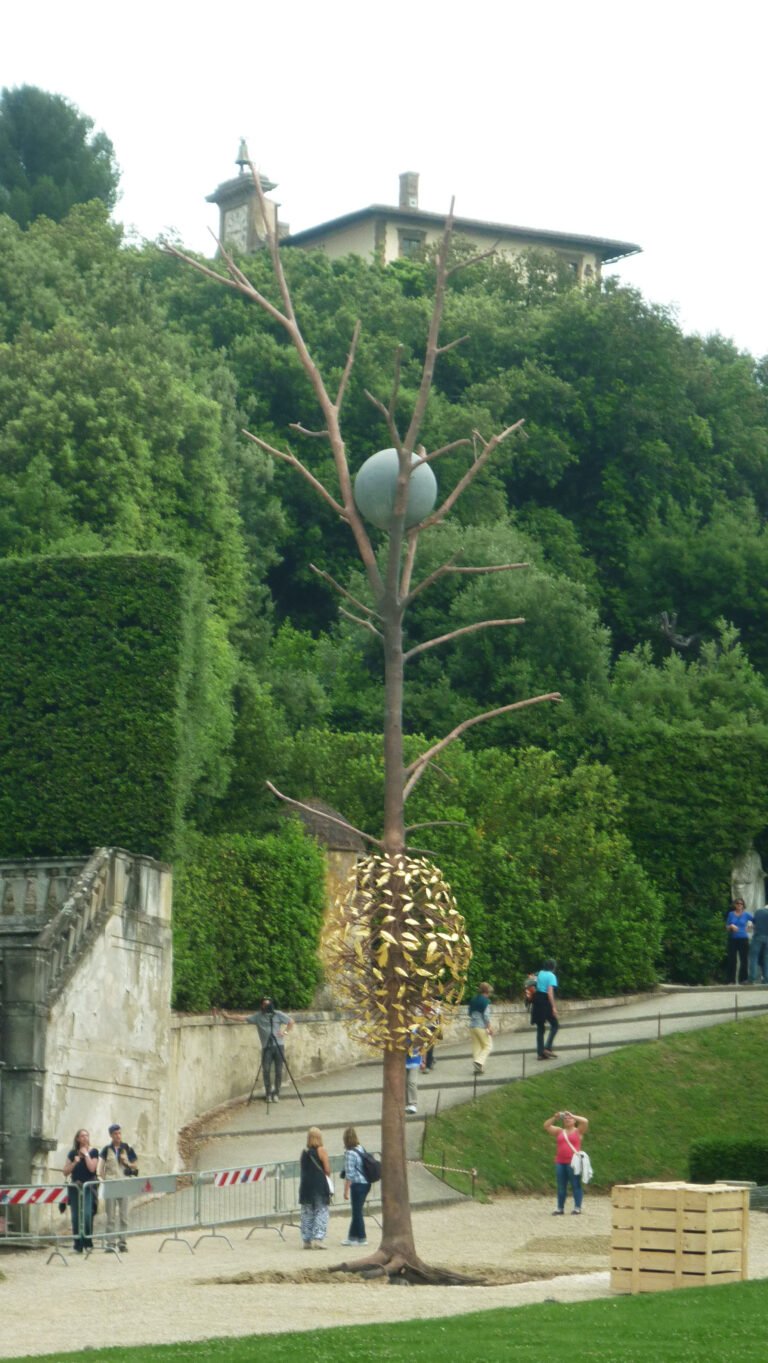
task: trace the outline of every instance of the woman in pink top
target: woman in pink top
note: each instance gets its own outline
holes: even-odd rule
[[[557,1112],[545,1121],[544,1129],[557,1140],[555,1160],[557,1187],[557,1209],[552,1215],[563,1215],[564,1211],[569,1181],[571,1186],[574,1204],[572,1214],[580,1214],[583,1196],[581,1175],[574,1172],[571,1166],[571,1159],[581,1148],[582,1137],[588,1128],[589,1123],[586,1117],[576,1115],[568,1111]],[[562,1125],[558,1125],[558,1120],[562,1121]]]

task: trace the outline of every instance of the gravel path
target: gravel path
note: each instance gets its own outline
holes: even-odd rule
[[[259,1230],[247,1241],[244,1228],[234,1228],[231,1252],[223,1240],[204,1240],[194,1255],[182,1244],[169,1244],[158,1254],[158,1238],[135,1239],[121,1262],[103,1252],[46,1265],[47,1251],[8,1252],[0,1255],[0,1268],[7,1279],[0,1286],[6,1305],[0,1337],[0,1358],[110,1346],[161,1343],[352,1324],[435,1317],[546,1300],[570,1301],[609,1296],[610,1198],[590,1194],[582,1217],[551,1218],[553,1199],[509,1197],[487,1205],[467,1203],[414,1212],[417,1247],[424,1260],[467,1272],[547,1274],[545,1279],[483,1287],[401,1287],[382,1282],[306,1281],[347,1254],[340,1245],[347,1226],[346,1217],[332,1217],[326,1253],[304,1252],[296,1229],[285,1228],[285,1243],[272,1231]],[[750,1214],[750,1278],[768,1277],[768,1214]],[[375,1243],[375,1227],[369,1224],[370,1239]]]

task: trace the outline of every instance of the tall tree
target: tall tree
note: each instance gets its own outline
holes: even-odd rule
[[[116,201],[119,177],[112,143],[103,132],[93,133],[93,120],[82,113],[63,96],[46,92],[34,86],[25,85],[14,88],[4,88],[0,96],[0,212],[6,213],[24,227],[41,215],[59,222],[75,204],[99,199],[111,210]]]
[[[459,266],[451,262],[452,210],[437,255],[434,299],[419,382],[410,397],[401,394],[403,355],[398,347],[390,390],[384,397],[368,394],[387,431],[393,457],[391,484],[382,491],[392,502],[387,515],[368,515],[387,535],[379,553],[357,506],[340,415],[355,360],[361,328],[356,322],[347,354],[330,389],[314,359],[297,315],[276,237],[268,241],[279,301],[255,286],[224,246],[221,250],[224,273],[170,246],[170,253],[256,303],[288,335],[321,412],[319,431],[294,421],[292,428],[302,440],[328,442],[335,478],[330,485],[290,449],[276,447],[251,434],[255,443],[292,468],[351,532],[366,575],[368,600],[355,596],[322,569],[314,570],[342,595],[342,611],[379,640],[383,654],[385,767],[383,837],[363,836],[378,849],[361,863],[340,921],[331,935],[330,951],[352,998],[367,998],[366,1035],[383,1050],[382,1128],[382,1241],[376,1253],[351,1266],[435,1281],[438,1276],[416,1254],[408,1195],[404,1108],[405,1088],[404,1057],[412,1041],[427,1038],[424,1002],[440,997],[452,1002],[460,993],[468,961],[468,943],[449,890],[436,868],[409,851],[409,835],[425,824],[405,826],[405,800],[445,748],[479,722],[544,701],[559,701],[558,692],[510,702],[466,719],[406,764],[403,747],[403,698],[405,667],[412,659],[459,636],[524,623],[518,618],[480,620],[405,648],[404,619],[413,600],[447,575],[485,576],[525,566],[516,562],[476,566],[449,559],[416,581],[416,557],[420,535],[445,519],[505,441],[523,424],[519,420],[492,435],[447,440],[429,453],[420,443],[438,359],[461,343],[462,337],[443,343],[441,333],[447,281]],[[437,507],[416,512],[412,500],[415,473],[459,449],[470,453],[469,465]],[[259,174],[251,167],[253,178],[264,208]]]

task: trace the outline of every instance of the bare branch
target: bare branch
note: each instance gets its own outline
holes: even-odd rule
[[[468,334],[460,337],[448,343],[437,347],[436,354],[438,356],[445,354],[470,339]]]
[[[356,320],[351,342],[344,370],[338,387],[335,404],[337,412],[340,411],[347,386],[354,362],[357,347],[361,331],[361,325],[360,320]]]
[[[290,330],[289,319],[252,285],[233,262],[232,266],[233,274],[237,277],[231,278],[205,265],[194,257],[182,251],[167,242],[163,247],[164,252],[191,266],[200,274],[239,292],[256,302],[276,321]],[[227,255],[223,252],[225,260]]]
[[[530,563],[524,562],[511,564],[480,566],[458,566],[449,560],[424,579],[412,590],[403,605],[408,605],[417,596],[446,574],[454,573],[459,574],[489,574],[515,570],[529,567]]]
[[[394,447],[398,450],[401,448],[402,443],[400,435],[389,407],[368,390],[364,390],[365,395],[374,406],[382,415],[387,425],[387,428]]]
[[[242,430],[244,435],[263,450],[278,459],[288,464],[302,474],[309,483],[342,519],[348,519],[347,511],[332,495],[319,480],[306,467],[297,457],[290,452],[281,451],[246,430]]]
[[[383,846],[382,841],[358,829],[342,818],[337,817],[322,809],[321,817],[326,820],[346,829],[356,834],[365,840],[379,847]],[[270,792],[283,802],[295,808],[301,809],[317,817],[319,811],[312,806],[288,797],[277,789],[269,780],[265,783]]]
[[[400,585],[400,595],[401,599],[406,598],[409,589],[413,571],[418,541],[418,533],[414,531],[409,531],[407,537],[407,544],[405,558],[402,571]]]
[[[378,639],[382,640],[384,636],[373,624],[369,619],[361,618],[348,611],[343,607],[339,607],[340,614],[374,634]]]
[[[296,322],[295,312],[280,253],[277,235],[272,226],[266,198],[259,173],[250,158],[248,163],[256,190],[273,268],[283,302],[286,318],[296,332],[300,335]]]
[[[390,415],[392,428],[395,428],[395,412],[399,391],[402,365],[403,345],[399,344],[395,349],[393,382],[388,405],[388,411]]]
[[[312,563],[309,566],[310,570],[327,582],[337,591],[359,609],[369,615],[375,615],[378,619],[380,617],[377,612],[354,596],[329,574]]]
[[[465,820],[434,820],[413,824],[405,827],[404,832],[406,834],[423,828],[439,826],[460,826],[464,827],[469,826],[469,821]]]
[[[438,637],[433,638],[412,648],[403,654],[403,663],[407,662],[419,654],[436,646],[464,635],[488,628],[525,624],[525,620],[522,616],[517,618],[484,620],[457,629]]]
[[[407,798],[433,757],[443,750],[471,727],[504,714],[544,702],[560,702],[562,698],[560,692],[546,694],[509,704],[469,718],[457,726],[445,737],[429,749],[405,769],[406,780],[403,792],[403,799]]]
[[[446,453],[448,453],[458,448],[471,445],[472,442],[467,438],[460,438],[443,446],[429,454],[423,453],[419,454],[417,459],[413,461],[412,469],[415,470],[421,463],[429,463]],[[419,450],[424,450],[422,445]]]
[[[480,262],[495,255],[499,246],[498,239],[491,248],[464,261],[458,261],[451,266],[447,273],[446,278],[450,278],[455,274]]]
[[[409,426],[404,442],[404,448],[408,451],[413,450],[422,425],[433,380],[438,350],[439,335],[445,301],[446,283],[448,275],[448,258],[453,230],[453,215],[454,201],[452,200],[443,235],[437,252],[437,266],[434,301],[420,383]]]
[[[329,435],[328,429],[316,430],[311,430],[306,428],[299,422],[289,423],[289,429],[296,431],[297,433],[307,437],[323,439],[327,439]]]
[[[439,508],[422,522],[419,529],[424,529],[443,520],[470,483],[475,479],[485,465],[500,443],[511,434],[521,428],[524,423],[524,418],[494,436],[488,441],[484,443],[484,447],[480,454]]]

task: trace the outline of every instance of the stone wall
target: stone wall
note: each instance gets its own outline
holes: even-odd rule
[[[109,894],[99,925],[49,1007],[43,1055],[41,1128],[46,1137],[32,1159],[32,1177],[36,1180],[58,1175],[77,1128],[87,1127],[95,1147],[108,1143],[108,1125],[116,1119],[123,1125],[126,1137],[141,1151],[145,1167],[172,1168],[176,1163],[176,1134],[168,1122],[172,964],[170,869],[150,859],[113,853]]]

